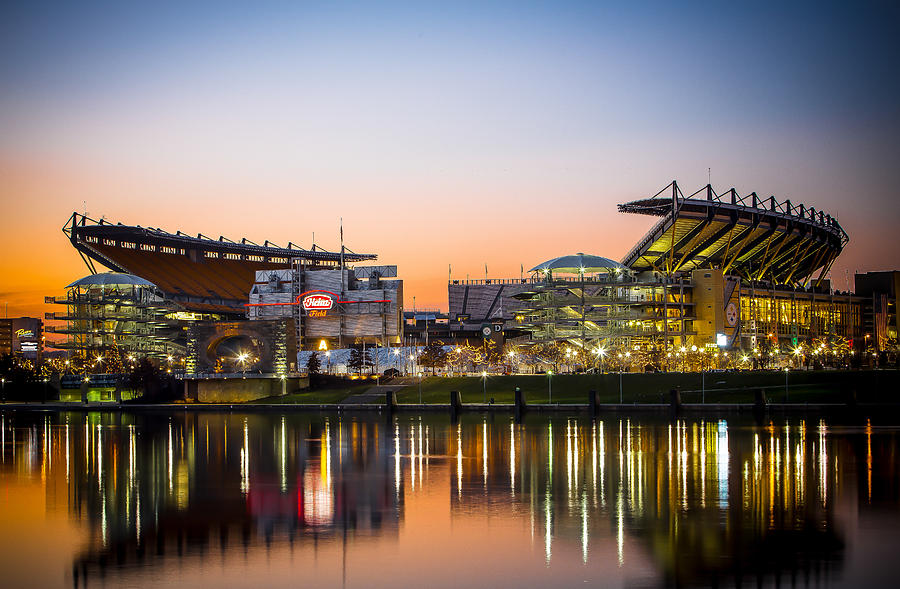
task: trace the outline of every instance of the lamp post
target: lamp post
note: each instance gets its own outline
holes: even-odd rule
[[[548,370],[547,375],[548,373],[548,404],[552,404],[552,377],[553,373],[552,370]]]
[[[482,374],[483,386],[483,404],[486,404],[486,382],[487,372],[483,370]]]
[[[785,402],[789,402],[789,384],[788,380],[789,374],[789,370],[787,367],[784,369],[785,373]]]

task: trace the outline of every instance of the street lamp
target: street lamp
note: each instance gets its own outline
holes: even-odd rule
[[[487,372],[483,370],[482,374],[483,384],[483,403],[486,404],[486,382]]]
[[[548,373],[548,404],[552,404],[552,377],[553,373],[552,370],[548,370],[547,375]]]
[[[789,384],[788,382],[789,370],[787,367],[784,369],[785,375],[785,402],[788,402],[789,398]]]
[[[600,368],[602,374],[603,372],[603,360],[605,359],[606,351],[603,347],[598,347],[597,349],[597,353],[600,359]]]
[[[248,358],[248,354],[243,352],[238,355],[237,359],[240,364],[241,364],[242,372],[242,378],[245,378],[245,368],[246,370],[245,364]]]

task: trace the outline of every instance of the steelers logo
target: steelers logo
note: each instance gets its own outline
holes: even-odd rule
[[[727,306],[725,310],[725,314],[726,322],[729,327],[733,327],[737,324],[738,314],[737,309],[734,303],[730,302]]]

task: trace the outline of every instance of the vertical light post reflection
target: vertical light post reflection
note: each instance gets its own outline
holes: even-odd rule
[[[400,437],[399,424],[395,422],[394,443],[394,459],[395,481],[395,495],[399,501],[400,484],[401,480],[400,447]]]
[[[552,556],[552,522],[551,499],[551,484],[548,480],[545,496],[545,563],[549,566]]]
[[[244,417],[243,424],[243,436],[242,447],[240,452],[241,474],[241,492],[246,495],[249,491],[250,484],[249,481],[249,452],[248,429],[247,419]],[[170,480],[170,489],[171,487],[171,478]]]
[[[128,438],[129,442],[129,462],[128,471],[129,487],[133,487],[135,482],[135,461],[136,457],[135,442],[135,434],[134,427],[132,424],[129,428],[129,434]]]
[[[597,485],[597,468],[598,464],[597,449],[597,425],[595,421],[592,425],[591,438],[591,461],[592,485],[596,493]]]
[[[719,420],[717,428],[717,444],[716,448],[717,462],[717,474],[719,493],[719,501],[721,509],[727,509],[728,505],[728,490],[729,462],[730,458],[728,444],[727,422],[724,420]]]
[[[553,478],[553,439],[552,422],[548,422],[548,476],[545,491],[545,561],[548,566],[552,556],[552,520],[551,501]]]
[[[567,492],[571,495],[573,488],[573,461],[572,438],[571,420],[567,420],[566,443],[566,454],[567,476]]]
[[[483,483],[485,490],[487,486],[488,465],[488,439],[486,419],[483,422],[482,454],[483,472]]]
[[[87,414],[84,419],[84,458],[85,470],[89,472],[90,462],[90,450],[92,445],[91,442],[90,428]]]
[[[44,453],[46,458],[47,470],[48,474],[52,466],[51,437],[51,430],[49,420],[49,415],[45,416],[44,429]]]
[[[823,506],[827,504],[827,497],[828,493],[827,482],[827,462],[828,460],[826,442],[826,436],[827,428],[823,419],[820,419],[818,428],[819,438],[818,442],[819,448],[819,477],[820,495]]]
[[[620,483],[616,493],[616,508],[617,530],[617,552],[618,566],[620,567],[624,566],[624,504],[622,484]]]
[[[66,466],[66,482],[69,483],[70,471],[70,430],[69,419],[67,415],[66,419],[65,434],[65,444]]]
[[[332,454],[331,441],[330,422],[326,420],[325,427],[325,442],[322,446],[322,451],[324,455],[324,460],[320,462],[324,465],[322,476],[329,498],[331,497],[332,475],[332,469],[331,458]]]
[[[588,557],[589,535],[587,499],[586,493],[583,493],[582,498],[582,556],[583,564],[587,564]]]
[[[681,499],[682,509],[686,511],[688,507],[687,490],[687,428],[686,423],[682,422],[681,425],[681,437],[680,439],[681,451],[679,456],[681,472]]]
[[[707,458],[706,445],[706,423],[701,419],[700,432],[700,455],[701,477],[701,507],[706,507],[706,462]]]
[[[579,485],[579,437],[578,424],[576,421],[573,425],[573,465],[574,483],[576,490]]]
[[[871,504],[872,488],[872,455],[871,442],[872,428],[870,419],[867,419],[866,429],[867,443],[867,491],[868,503]]]
[[[410,459],[410,465],[411,491],[415,491],[416,481],[416,462],[415,458],[416,438],[415,425],[410,425],[409,455]]]
[[[515,439],[515,427],[514,423],[510,423],[510,491],[514,497],[515,491],[516,456]]]
[[[173,441],[172,424],[170,419],[168,426],[167,449],[167,471],[168,489],[171,494],[173,487],[173,472],[172,474],[173,466]]]
[[[461,498],[462,476],[462,453],[461,430],[461,424],[457,424],[457,485],[458,497]]]
[[[599,424],[599,449],[600,457],[599,455],[600,475],[600,487],[601,503],[604,507],[606,506],[605,495],[605,466],[606,462],[605,457],[605,440],[604,423],[602,420]]]
[[[548,480],[552,481],[553,475],[553,440],[552,423],[548,423],[548,466],[549,478]]]
[[[281,421],[280,444],[280,467],[281,489],[282,493],[287,491],[286,466],[286,417],[282,416]]]
[[[418,428],[418,456],[419,478],[419,488],[422,489],[423,487],[424,472],[423,469],[423,434],[421,420],[420,416],[420,422]]]
[[[98,490],[103,492],[103,480],[102,476],[103,470],[102,445],[102,429],[100,423],[97,427],[96,461],[97,465],[97,474]]]

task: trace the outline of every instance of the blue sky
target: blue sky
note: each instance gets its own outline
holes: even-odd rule
[[[641,236],[649,220],[617,215],[614,204],[653,193],[676,177],[689,192],[705,184],[710,167],[713,187],[790,198],[836,214],[852,239],[834,274],[900,266],[896,243],[898,166],[900,11],[889,2],[827,3],[439,3],[152,3],[22,3],[5,5],[0,20],[0,170],[9,180],[0,197],[48,247],[32,255],[66,256],[44,279],[7,263],[2,293],[44,290],[84,273],[76,256],[59,237],[59,225],[75,209],[121,221],[210,234],[301,242],[314,231],[326,247],[335,247],[337,218],[342,217],[353,245],[401,266],[408,292],[435,306],[446,306],[446,265],[477,275],[486,261],[498,275],[517,275],[519,267],[578,250],[619,258]],[[3,220],[4,249],[23,256],[29,252],[8,218]],[[436,239],[435,227],[452,227],[453,238]]]

